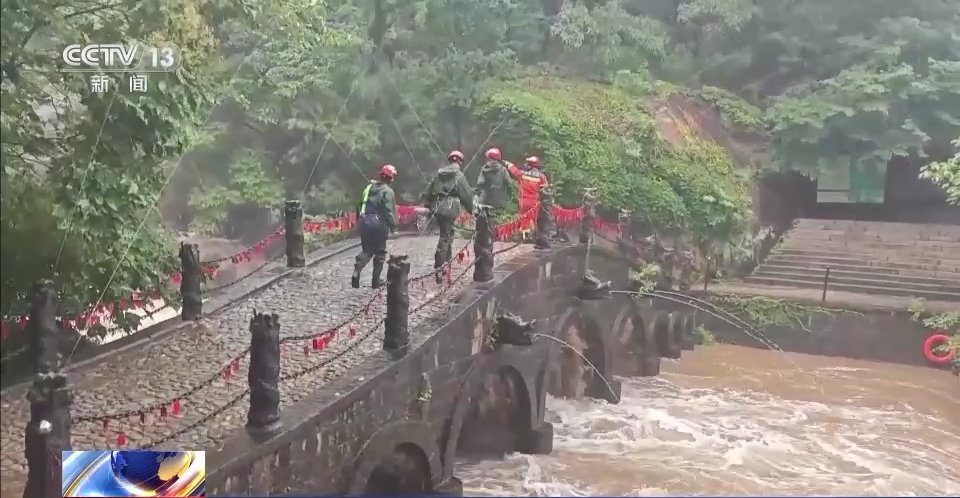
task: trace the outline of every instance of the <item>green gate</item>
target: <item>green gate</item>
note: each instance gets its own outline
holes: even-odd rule
[[[817,203],[871,203],[880,204],[884,203],[885,187],[886,164],[876,165],[865,165],[858,163],[854,163],[845,168],[836,168],[820,173],[817,179]]]

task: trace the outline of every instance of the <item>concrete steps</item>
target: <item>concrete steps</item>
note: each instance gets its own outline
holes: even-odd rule
[[[794,229],[787,233],[783,242],[745,281],[750,284],[811,289],[822,289],[826,267],[831,268],[828,289],[864,294],[915,297],[945,301],[960,301],[960,225],[927,225],[919,224],[802,219],[798,221]]]
[[[790,237],[789,244],[784,244],[784,247],[803,249],[815,244],[818,247],[838,251],[867,251],[872,252],[897,253],[906,255],[925,256],[953,259],[960,261],[960,243],[923,241],[917,241],[913,243],[905,242],[876,242],[872,240],[856,239],[816,239],[811,237],[803,238]]]
[[[905,262],[895,260],[891,261],[886,259],[875,259],[868,257],[854,255],[836,256],[824,256],[812,254],[790,254],[772,253],[766,261],[780,263],[786,261],[802,262],[822,267],[838,265],[859,265],[889,269],[893,269],[901,273],[907,272],[911,270],[918,270],[937,273],[937,277],[951,278],[948,276],[958,272],[958,267],[913,261]]]
[[[887,286],[863,285],[830,282],[827,290],[840,290],[858,293],[922,298],[927,299],[949,301],[960,301],[960,293],[942,292],[898,286],[893,287]],[[749,276],[744,278],[744,282],[766,285],[782,286],[804,288],[822,288],[822,282],[812,282],[780,277]]]
[[[891,278],[883,278],[877,275],[861,275],[838,274],[831,270],[827,288],[840,284],[869,287],[899,288],[907,290],[928,291],[951,294],[955,294],[960,299],[960,285],[943,284],[935,281],[920,282],[904,281],[898,276]],[[754,277],[767,278],[776,278],[788,280],[795,282],[805,282],[822,286],[825,272],[808,274],[797,272],[785,272],[765,268],[753,274]]]
[[[842,232],[881,235],[885,238],[906,238],[911,240],[926,239],[930,237],[944,237],[949,240],[960,241],[960,225],[926,224],[891,222],[869,222],[850,220],[823,220],[806,218],[797,220],[794,229],[799,230],[844,231]]]
[[[890,241],[917,241],[937,243],[957,243],[960,235],[960,226],[956,227],[920,230],[905,228],[901,226],[893,226],[884,230],[861,230],[854,227],[828,229],[808,227],[801,225],[797,225],[790,231],[799,235],[814,235],[818,237],[835,238],[852,237]]]
[[[830,282],[850,280],[865,281],[911,284],[911,286],[928,286],[941,287],[960,294],[960,281],[934,277],[920,276],[909,274],[886,273],[876,270],[887,270],[883,268],[875,268],[867,267],[867,271],[859,270],[853,270],[830,267]],[[825,268],[800,268],[787,265],[766,264],[754,275],[775,275],[815,277],[819,278],[821,282],[825,274]]]
[[[827,266],[831,267],[831,272],[840,271],[868,272],[877,275],[898,275],[922,277],[928,277],[950,281],[954,278],[956,272],[944,270],[938,271],[925,269],[919,265],[902,265],[907,268],[899,268],[894,266],[868,261],[844,259],[842,263],[827,263],[815,258],[810,261],[801,260],[796,257],[788,258],[777,256],[770,256],[764,263],[764,267],[770,265],[782,268],[812,269],[822,274]]]
[[[790,249],[780,249],[772,252],[770,258],[783,258],[804,261],[821,261],[825,264],[836,263],[864,264],[870,266],[888,266],[892,268],[926,270],[938,272],[951,273],[960,271],[960,261],[955,261],[951,259],[943,259],[882,254],[847,253],[838,251]]]

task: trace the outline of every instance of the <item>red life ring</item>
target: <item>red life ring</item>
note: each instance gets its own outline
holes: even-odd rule
[[[934,364],[943,365],[950,363],[954,358],[957,353],[955,349],[952,349],[946,353],[940,353],[934,350],[941,346],[948,344],[950,340],[950,336],[940,333],[929,336],[925,341],[923,347],[923,353],[927,360]]]

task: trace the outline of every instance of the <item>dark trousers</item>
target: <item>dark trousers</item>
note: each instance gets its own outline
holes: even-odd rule
[[[435,268],[439,268],[452,259],[452,249],[455,233],[455,226],[456,218],[438,215],[434,217],[439,230],[439,236],[435,254]]]
[[[372,258],[373,261],[373,279],[378,280],[383,268],[387,252],[386,248],[389,230],[376,216],[366,215],[360,219],[359,230],[362,251],[356,256],[354,272],[354,276],[358,277],[363,269]]]

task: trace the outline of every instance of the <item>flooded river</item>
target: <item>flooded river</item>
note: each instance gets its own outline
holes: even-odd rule
[[[960,495],[960,380],[945,371],[882,363],[777,352],[714,344],[685,353],[681,362],[664,362],[660,378],[623,379],[623,400],[618,406],[595,400],[550,399],[548,419],[555,425],[554,453],[550,455],[510,455],[503,461],[463,462],[457,471],[468,495],[927,495]]]

